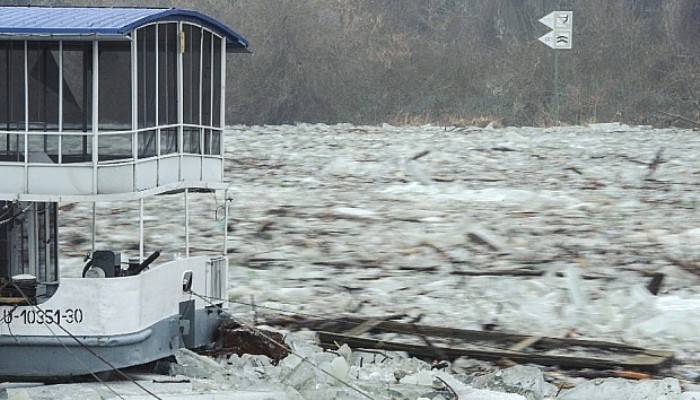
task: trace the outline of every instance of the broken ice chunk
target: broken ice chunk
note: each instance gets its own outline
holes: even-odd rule
[[[612,399],[619,400],[677,400],[681,394],[681,389],[679,381],[675,379],[669,378],[661,380],[651,380],[635,382],[617,378],[611,378],[609,379],[598,379],[586,382],[564,392],[557,398],[563,400],[608,400]]]
[[[337,353],[341,355],[348,363],[352,363],[352,357],[353,355],[352,350],[347,344],[343,344],[337,351]]]
[[[190,350],[182,348],[177,351],[175,355],[178,364],[171,365],[171,374],[176,375],[183,375],[195,378],[204,379],[212,379],[217,381],[221,381],[225,379],[225,369],[218,363],[211,358],[199,355]]]
[[[500,370],[493,373],[476,377],[469,383],[476,388],[493,390],[520,394],[524,396],[529,400],[541,400],[556,393],[557,388],[545,381],[542,371],[538,368],[518,365],[504,370]]]
[[[346,380],[349,375],[350,367],[348,363],[343,356],[336,358],[330,362],[329,367],[327,371],[331,374],[338,379],[342,380]]]
[[[399,381],[404,384],[409,384],[425,386],[432,386],[435,380],[435,375],[430,371],[424,370],[404,377]]]

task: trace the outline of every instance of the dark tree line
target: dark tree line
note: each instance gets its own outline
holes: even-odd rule
[[[5,4],[98,5],[152,6],[194,8],[226,21],[251,40],[255,54],[229,56],[228,119],[231,123],[339,122],[344,121],[359,123],[406,122],[470,123],[474,120],[500,120],[507,124],[538,125],[554,123],[553,52],[536,40],[548,30],[537,19],[558,7],[575,11],[574,50],[560,52],[560,119],[567,124],[609,120],[660,124],[672,122],[665,112],[700,121],[700,0],[199,0],[195,1],[173,0],[65,0],[16,0]]]

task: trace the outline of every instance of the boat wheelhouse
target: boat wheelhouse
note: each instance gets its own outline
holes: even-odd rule
[[[226,68],[226,53],[249,51],[247,40],[219,21],[195,11],[178,9],[118,8],[0,7],[0,236],[0,376],[29,378],[82,375],[150,362],[173,354],[180,347],[196,348],[210,343],[224,301],[205,301],[225,297],[227,284],[226,231],[224,228],[222,252],[212,257],[190,257],[188,195],[192,191],[222,191],[227,202],[227,184],[223,182]],[[185,256],[159,264],[158,253],[144,254],[143,198],[180,191],[185,197]],[[81,278],[59,278],[58,223],[58,202],[87,202],[93,205],[91,253]],[[95,224],[95,202],[139,201],[140,214],[139,255],[123,267],[119,251],[96,249]],[[61,356],[61,363],[51,361]]]

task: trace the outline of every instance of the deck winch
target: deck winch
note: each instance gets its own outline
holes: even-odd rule
[[[149,257],[142,261],[138,258],[130,258],[128,264],[128,269],[122,269],[121,253],[112,251],[96,251],[90,256],[88,256],[87,261],[83,269],[82,277],[87,278],[109,278],[131,276],[139,274],[148,268],[160,255],[160,251],[153,252]]]

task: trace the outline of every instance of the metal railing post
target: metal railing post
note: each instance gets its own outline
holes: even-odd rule
[[[137,189],[136,183],[138,180],[137,174],[138,170],[136,163],[138,159],[139,132],[137,134],[138,126],[138,46],[138,30],[134,30],[132,33],[131,50],[131,107],[132,119],[131,124],[133,132],[132,135],[132,155],[133,161],[132,186],[133,190]]]
[[[29,110],[28,69],[28,45],[27,41],[23,41],[24,65],[24,110],[25,116],[24,123],[25,121],[24,138],[24,192],[29,193],[28,161],[29,162],[28,158],[29,122]]]
[[[63,128],[63,43],[62,39],[59,43],[59,62],[58,60],[59,68],[58,91],[58,129],[59,133],[58,138],[58,163],[61,164],[63,163],[62,157],[63,147],[63,134],[62,136]]]
[[[228,229],[229,211],[228,188],[224,192],[224,231],[223,250],[223,254],[225,258],[228,253]]]
[[[92,206],[92,215],[91,236],[91,251],[93,254],[96,249],[96,202],[93,201]]]
[[[185,211],[185,253],[186,257],[189,257],[190,252],[189,229],[189,191],[186,187],[184,191]]]
[[[93,135],[92,150],[93,176],[92,175],[93,191],[94,195],[98,193],[98,181],[97,177],[98,161],[98,147],[99,117],[99,53],[98,54],[99,49],[98,40],[93,40],[92,45],[93,54],[92,57],[93,62],[92,91],[92,131]]]
[[[139,262],[142,263],[144,259],[144,200],[142,196],[139,200]]]

